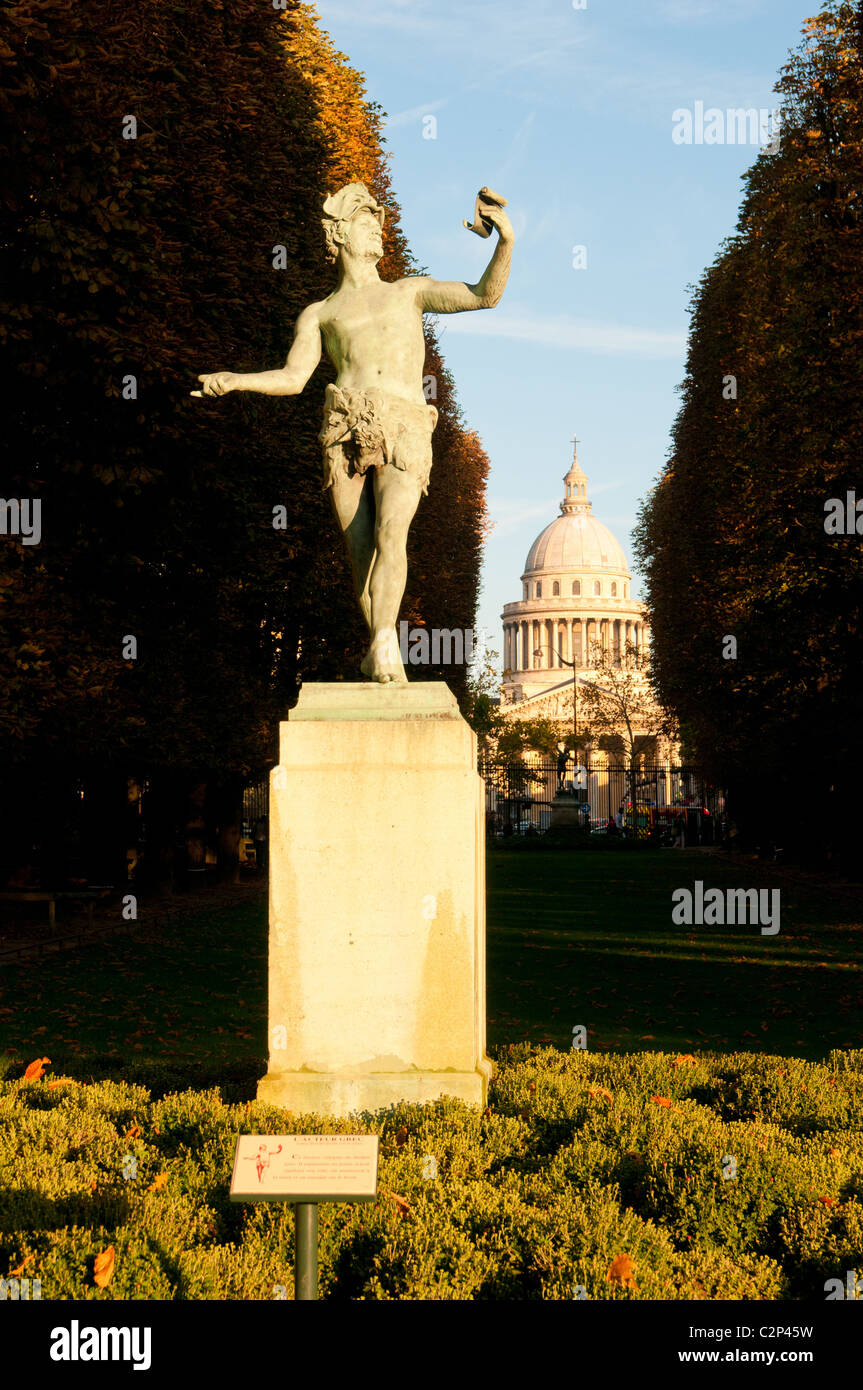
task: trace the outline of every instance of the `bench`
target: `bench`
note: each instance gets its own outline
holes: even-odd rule
[[[61,900],[81,900],[87,903],[88,926],[92,926],[94,902],[105,897],[111,890],[111,886],[98,886],[87,890],[63,890],[57,891],[37,889],[10,889],[0,890],[0,901],[24,901],[34,902],[43,901],[48,903],[49,927],[53,930],[56,924],[56,901]]]

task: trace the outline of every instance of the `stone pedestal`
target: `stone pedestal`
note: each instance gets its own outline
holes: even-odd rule
[[[585,818],[581,811],[581,804],[573,795],[557,793],[551,804],[550,830],[583,830],[585,822]]]
[[[484,1106],[492,1065],[485,1055],[485,947],[484,788],[476,769],[476,741],[447,686],[437,681],[391,686],[368,683],[305,684],[298,703],[280,727],[280,760],[270,777],[269,1071],[258,1086],[258,1098],[298,1113],[337,1115],[451,1095]]]

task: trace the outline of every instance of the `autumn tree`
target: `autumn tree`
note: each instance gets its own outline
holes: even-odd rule
[[[337,181],[364,176],[390,208],[384,276],[403,273],[410,263],[381,145],[381,112],[365,98],[362,79],[321,33],[312,9],[289,0],[284,11],[256,0],[210,0],[205,11],[146,0],[132,7],[112,0],[71,7],[62,0],[11,0],[0,8],[0,56],[5,178],[0,218],[3,281],[0,328],[8,400],[3,496],[41,498],[44,522],[39,546],[0,537],[0,758],[7,792],[0,846],[15,858],[15,839],[68,842],[67,808],[85,795],[105,813],[90,822],[89,838],[106,847],[105,875],[120,876],[127,777],[149,783],[151,845],[175,846],[198,821],[202,785],[209,819],[235,814],[242,783],[272,763],[276,728],[304,679],[343,679],[355,670],[366,639],[349,583],[344,544],[322,490],[318,433],[326,366],[300,398],[268,399],[237,393],[215,404],[189,398],[198,372],[225,367],[247,372],[284,363],[299,310],[333,288],[320,225],[322,199]],[[441,414],[432,479],[431,524],[421,508],[413,534],[411,615],[439,626],[471,626],[475,609],[487,459],[461,422],[451,383],[430,339]]]
[[[670,732],[670,719],[657,705],[636,646],[630,639],[622,645],[619,665],[612,654],[598,642],[592,643],[587,675],[579,681],[579,704],[592,737],[611,757],[618,756],[625,764],[633,809],[638,799],[639,765],[647,759],[655,761],[658,736]]]
[[[834,0],[804,25],[803,42],[784,67],[777,87],[783,105],[779,148],[762,151],[749,173],[738,226],[695,291],[686,375],[668,463],[643,508],[635,539],[646,580],[652,631],[652,670],[658,696],[679,718],[703,767],[728,786],[732,811],[748,841],[849,853],[863,769],[859,736],[859,675],[863,653],[863,552],[857,533],[829,534],[824,509],[860,488],[859,460],[863,446],[863,145],[861,6]]]

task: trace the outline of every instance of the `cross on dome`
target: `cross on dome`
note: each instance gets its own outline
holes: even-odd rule
[[[577,438],[573,438],[573,458],[571,466],[564,478],[565,490],[564,497],[560,505],[561,514],[567,515],[577,513],[584,513],[592,511],[592,504],[587,497],[587,488],[588,478],[580,466],[577,459]]]

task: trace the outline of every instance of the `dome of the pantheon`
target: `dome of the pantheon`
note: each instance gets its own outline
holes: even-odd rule
[[[559,515],[544,528],[529,549],[521,579],[521,598],[503,606],[503,693],[507,701],[529,698],[558,679],[562,669],[590,665],[598,645],[614,664],[619,665],[631,642],[639,660],[647,655],[648,629],[644,607],[631,596],[632,579],[623,548],[617,538],[594,514],[588,494],[588,480],[574,453],[564,484]]]
[[[525,598],[537,596],[535,581],[545,578],[600,580],[600,592],[606,596],[613,596],[610,585],[601,582],[605,576],[616,582],[613,594],[615,598],[629,597],[631,577],[623,548],[613,533],[594,514],[588,494],[588,479],[581,467],[574,450],[572,462],[564,478],[564,494],[559,506],[560,514],[545,527],[530,547],[521,576]],[[574,592],[570,586],[560,589],[560,596],[586,597],[594,592],[592,583],[587,589],[580,585]],[[546,599],[553,595],[550,590],[540,595]]]
[[[532,544],[525,563],[523,579],[528,580],[536,574],[548,571],[574,572],[583,570],[598,571],[607,570],[628,577],[629,573],[624,551],[613,533],[591,513],[591,504],[586,496],[587,477],[575,462],[565,481],[566,491],[561,506],[561,514],[545,528]]]

